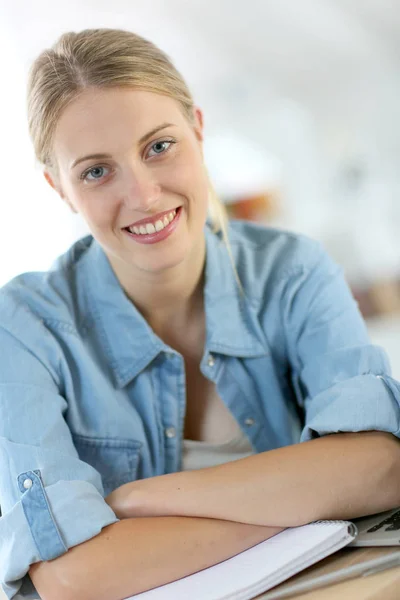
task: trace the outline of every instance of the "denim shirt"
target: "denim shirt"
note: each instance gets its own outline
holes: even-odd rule
[[[27,572],[31,563],[51,560],[98,534],[103,527],[119,520],[103,498],[117,487],[132,480],[178,471],[181,467],[186,398],[184,358],[160,339],[125,294],[100,244],[88,235],[60,256],[48,272],[23,273],[0,289],[0,502],[3,515],[0,519],[0,580],[7,597],[37,597]],[[232,256],[243,290],[239,288],[227,249],[220,236],[205,225],[206,248],[205,287],[206,338],[200,369],[204,376],[216,384],[218,393],[257,453],[340,431],[382,430],[400,436],[400,384],[390,377],[390,367],[384,350],[370,343],[364,322],[341,272],[319,243],[297,234],[235,220],[228,226]]]

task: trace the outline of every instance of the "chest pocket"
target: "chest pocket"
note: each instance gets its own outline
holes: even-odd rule
[[[105,496],[112,492],[114,489],[137,478],[140,455],[140,449],[143,443],[133,440],[116,438],[102,438],[85,436],[76,434],[72,434],[73,441],[80,459],[95,468],[101,475]]]

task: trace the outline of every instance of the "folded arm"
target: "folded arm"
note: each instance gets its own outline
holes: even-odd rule
[[[178,579],[208,567],[233,556],[278,533],[280,529],[241,524],[211,519],[176,517],[157,517],[151,518],[125,519],[107,526],[95,537],[70,549],[67,553],[52,561],[36,563],[30,567],[30,577],[43,600],[77,600],[119,600]]]
[[[285,527],[296,526],[319,519],[353,518],[382,511],[400,505],[400,441],[391,434],[373,431],[356,433],[334,434],[306,442],[266,452],[214,467],[159,476],[126,484],[105,498],[119,518],[138,516],[175,515],[215,518],[257,525]]]

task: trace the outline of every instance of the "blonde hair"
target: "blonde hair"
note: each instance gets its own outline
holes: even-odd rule
[[[167,55],[151,42],[132,32],[120,29],[100,28],[64,33],[51,48],[43,51],[32,64],[28,77],[27,99],[28,126],[36,159],[57,177],[58,167],[53,155],[53,138],[58,121],[65,108],[87,88],[129,87],[158,93],[172,98],[177,101],[184,115],[190,124],[194,124],[194,101],[186,83]],[[227,230],[228,216],[209,179],[209,211],[213,232],[221,232],[229,253],[232,264],[234,266]]]

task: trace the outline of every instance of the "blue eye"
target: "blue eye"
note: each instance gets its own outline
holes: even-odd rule
[[[80,175],[80,179],[86,182],[93,181],[99,181],[104,178],[104,170],[111,170],[106,167],[98,165],[90,168],[85,171]],[[163,154],[165,154],[176,141],[172,140],[161,140],[152,144],[149,151],[147,155],[151,157]],[[153,154],[149,153],[153,150]]]
[[[168,151],[171,145],[176,143],[175,141],[169,140],[161,140],[163,141],[158,141],[153,144],[150,148],[149,154],[148,155],[150,156],[150,151],[154,149],[154,154],[152,155],[151,156],[162,154]]]
[[[81,175],[81,179],[85,180],[86,181],[93,181],[100,180],[102,175],[102,173],[108,167],[96,166],[95,166],[86,171]],[[95,175],[93,179],[87,177],[91,174]],[[96,171],[99,176],[96,176]],[[100,175],[99,173],[100,170]]]

